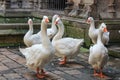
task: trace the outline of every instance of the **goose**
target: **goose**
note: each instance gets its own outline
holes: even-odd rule
[[[46,32],[47,28],[47,24],[49,21],[47,16],[43,16],[43,18],[41,24],[41,38],[42,36],[41,42],[42,42],[41,44],[37,44],[33,45],[30,47],[24,48],[26,49],[21,48],[19,49],[21,53],[25,56],[26,60],[26,63],[27,67],[33,70],[36,70],[37,72],[37,77],[39,78],[43,78],[45,77],[45,73],[43,68],[45,65],[46,64],[51,60],[53,56],[55,51],[54,48],[51,43],[48,36],[47,35],[47,30]],[[41,72],[41,73],[39,72],[40,70]]]
[[[41,37],[42,39],[41,35],[41,31],[37,32],[39,33],[33,34],[33,23],[31,19],[28,20],[29,27],[29,31],[25,34],[24,38],[24,42],[27,47],[29,47],[35,44],[41,44]],[[57,33],[57,29],[55,23],[54,23],[57,17],[59,17],[59,15],[54,15],[52,19],[52,23],[51,28],[47,29],[47,34],[50,40],[51,39],[52,39],[55,34]]]
[[[25,45],[28,47],[32,46],[32,45],[41,43],[41,40],[40,35],[34,34],[33,33],[33,23],[32,19],[29,19],[28,21],[29,29],[27,33],[25,35],[23,39]]]
[[[67,58],[70,58],[76,56],[79,52],[80,48],[84,41],[84,39],[77,39],[69,37],[65,38],[62,38],[64,33],[64,26],[60,18],[57,18],[55,22],[58,27],[58,30],[57,34],[53,37],[52,43],[55,49],[55,55],[64,59],[60,61],[59,64],[62,65],[66,64]]]
[[[104,26],[104,25],[101,24],[101,26],[98,30],[98,34],[97,43],[90,47],[89,59],[88,60],[89,64],[91,64],[94,69],[94,76],[98,76],[102,78],[106,77],[105,76],[104,74],[103,76],[102,70],[107,63],[108,59],[109,59],[108,52],[107,48],[106,48],[102,42],[102,37],[104,32],[107,32],[107,30]],[[100,72],[101,73],[96,73],[96,70],[99,70]]]
[[[90,26],[88,34],[94,44],[97,42],[98,31],[99,30],[95,28],[95,25],[93,17],[89,17],[87,21],[88,24],[90,24]],[[109,40],[109,36],[110,32],[104,32],[103,34],[102,41],[104,45],[108,45]],[[106,25],[107,24],[103,23],[101,24]],[[105,27],[107,26],[103,26]]]
[[[51,40],[53,38],[57,32],[57,28],[55,24],[55,20],[58,19],[56,18],[60,16],[56,14],[52,17],[52,23],[51,28],[47,29],[47,34]]]

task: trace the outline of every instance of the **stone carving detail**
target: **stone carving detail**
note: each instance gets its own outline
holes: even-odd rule
[[[0,1],[0,11],[4,11],[5,9],[5,1]]]
[[[79,5],[81,2],[81,0],[73,0],[74,6],[73,4],[73,9],[71,11],[68,15],[70,16],[74,16],[78,15],[79,11]]]
[[[29,0],[23,0],[22,3],[22,8],[31,8]]]
[[[65,9],[67,15],[70,16],[79,16],[85,18],[87,18],[88,17],[90,12],[91,12],[91,5],[95,4],[94,3],[94,0],[67,0],[67,4],[66,2],[67,7]]]
[[[16,10],[20,11],[18,10],[25,11],[32,11],[30,10],[37,11],[41,11],[41,9],[56,10],[64,10],[66,15],[69,16],[73,16],[83,18],[87,18],[89,16],[93,16],[94,18],[101,19],[118,19],[116,18],[120,19],[120,0],[0,0],[0,9],[1,13],[7,12],[4,10],[10,9],[12,13],[12,8],[14,12]],[[63,3],[66,2],[66,6],[65,4],[60,4]],[[65,7],[67,8],[64,8]]]
[[[10,5],[11,5],[10,8],[19,8],[18,3],[18,1],[16,0],[11,0]]]
[[[31,1],[29,0],[10,0],[10,8],[31,8]]]
[[[109,0],[108,9],[108,11],[112,18],[115,17],[115,7],[114,9],[115,4],[115,0]]]

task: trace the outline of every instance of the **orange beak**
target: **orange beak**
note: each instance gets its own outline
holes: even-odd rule
[[[32,24],[32,21],[28,21],[28,24]]]
[[[90,20],[88,20],[85,22],[89,24],[90,22]]]
[[[103,30],[104,32],[108,32],[107,28],[103,28],[105,29]]]
[[[58,24],[58,21],[55,21],[55,25]]]
[[[48,23],[49,21],[48,17],[47,19],[46,17],[45,22]]]

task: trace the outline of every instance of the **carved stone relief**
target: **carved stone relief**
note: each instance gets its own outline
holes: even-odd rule
[[[22,3],[22,8],[31,8],[29,0],[23,0]]]
[[[67,0],[67,4],[66,2],[67,7],[65,9],[65,14],[69,16],[74,16],[78,17],[87,18],[88,16],[92,16],[96,18],[106,19],[110,18],[108,19],[115,18],[113,19],[118,18],[120,18],[120,7],[119,3],[120,5],[120,0]]]
[[[16,0],[11,0],[10,3],[10,8],[19,8],[18,3],[18,1]]]
[[[68,0],[67,3],[67,8],[65,8],[66,10],[69,9],[68,14],[68,16],[77,16],[81,17],[86,18],[88,17],[90,12],[91,12],[91,5],[95,4],[94,3],[94,0]],[[70,10],[71,8],[71,12]],[[71,4],[73,5],[70,5]]]
[[[0,1],[0,11],[1,11],[5,10],[5,1]]]
[[[115,17],[115,9],[114,8],[115,4],[115,0],[109,0],[108,8],[108,12],[112,18]]]

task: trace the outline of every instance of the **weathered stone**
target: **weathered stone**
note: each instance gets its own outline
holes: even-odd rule
[[[20,79],[13,79],[16,80],[27,80],[23,78],[18,78]],[[7,79],[10,80],[14,80],[12,79]]]
[[[81,72],[77,70],[65,70],[65,72],[71,75],[81,74]]]
[[[36,74],[34,73],[35,74],[31,73],[27,73],[23,74],[24,78],[28,80],[36,80],[37,78]]]
[[[6,49],[4,49],[1,53],[6,56],[11,55],[14,53],[10,52]]]
[[[25,65],[26,61],[25,58],[22,57],[18,55],[8,55],[9,58],[17,62],[17,63]]]
[[[47,76],[43,79],[41,80],[98,80],[101,78],[95,77],[93,75],[93,68],[89,66],[88,62],[87,61],[88,55],[89,57],[88,50],[85,54],[85,52],[76,57],[75,58],[72,62],[68,62],[67,64],[62,66],[57,64],[57,59],[59,58],[54,57],[52,61],[47,65],[46,66],[48,67],[45,67],[45,71],[47,71]],[[28,69],[27,67],[23,66],[22,62],[18,62],[17,61],[15,57],[20,58],[22,59],[20,55],[19,57],[17,53],[19,52],[19,51],[15,49],[9,49],[9,51],[5,49],[0,49],[0,53],[2,52],[7,53],[8,53],[8,55],[4,54],[0,54],[0,57],[3,58],[5,55],[5,59],[2,59],[1,58],[0,69],[0,80],[39,80],[36,76],[36,72],[33,71]],[[111,58],[111,56],[108,62],[108,65],[103,69],[103,73],[109,77],[111,78],[103,79],[102,80],[112,79],[110,80],[119,80],[119,76],[120,72],[119,70],[120,68],[119,61],[120,63],[119,59],[120,60],[119,58]],[[13,54],[9,54],[9,52],[10,50]],[[55,63],[55,65],[51,65],[51,63]],[[14,54],[14,56],[12,55]],[[19,61],[19,59],[17,60]],[[11,56],[8,56],[9,55]]]
[[[79,68],[83,68],[85,66],[81,66],[83,65],[72,63],[74,64],[70,64],[69,67],[75,69]]]
[[[47,72],[47,76],[46,79],[51,80],[55,80],[62,79],[62,77],[60,77],[60,76],[55,74],[51,72]]]
[[[14,79],[12,80],[17,79],[21,78],[21,76],[16,73],[10,73],[8,74],[3,74],[6,78],[10,79]]]
[[[13,61],[9,59],[6,60],[2,62],[6,65],[6,66],[10,68],[15,68],[23,66],[19,64],[14,61]]]
[[[9,68],[3,64],[1,62],[0,64],[0,71],[8,70]]]
[[[13,69],[16,73],[20,74],[24,74],[23,75],[27,73],[31,73],[32,71],[27,68],[21,67],[19,68]]]
[[[65,73],[61,71],[55,70],[56,71],[51,71],[54,73],[58,75],[62,74],[66,74]]]
[[[5,77],[1,76],[0,75],[0,80],[7,80]]]
[[[7,58],[3,55],[1,55],[0,58],[0,62],[6,59]]]

